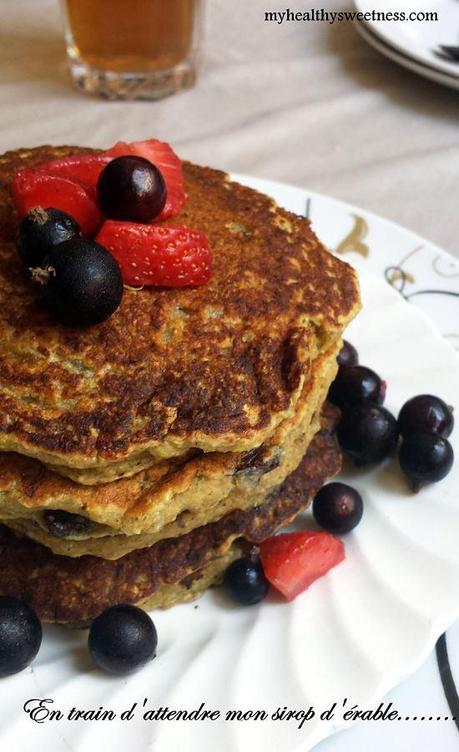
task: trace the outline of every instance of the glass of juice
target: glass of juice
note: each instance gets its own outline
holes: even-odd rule
[[[202,32],[203,10],[203,0],[60,0],[64,14],[67,52],[72,77],[76,86],[90,93],[114,99],[158,99],[194,85]]]

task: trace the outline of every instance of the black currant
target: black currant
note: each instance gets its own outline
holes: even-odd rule
[[[354,346],[348,341],[343,339],[343,344],[341,349],[337,357],[337,359],[339,366],[353,366],[358,365],[358,352]]]
[[[345,483],[333,482],[322,487],[314,498],[312,510],[316,522],[325,530],[333,534],[344,534],[355,528],[359,523],[363,514],[363,502],[360,494],[353,488]]]
[[[34,207],[22,219],[19,225],[17,233],[17,252],[23,263],[28,267],[35,267],[40,265],[52,248],[64,242],[81,236],[81,229],[77,222],[67,213],[54,208],[48,208]]]
[[[358,405],[368,403],[382,404],[384,400],[386,388],[385,382],[372,370],[364,366],[357,365],[353,366],[340,366],[336,377],[330,388],[328,397],[330,401],[342,408],[352,405]]]
[[[101,669],[114,674],[128,674],[144,665],[155,657],[157,645],[157,633],[153,621],[146,612],[134,606],[125,604],[119,604],[106,609],[92,622],[89,633],[88,644],[89,651],[93,660]]]
[[[235,601],[240,604],[247,605],[252,605],[261,601],[266,595],[269,588],[269,584],[264,574],[261,562],[257,559],[249,557],[244,557],[233,562],[226,570],[224,575],[223,586],[228,595]]]
[[[92,525],[91,521],[87,518],[79,515],[62,510],[50,510],[43,511],[43,522],[50,533],[60,538],[67,538],[72,536],[76,536],[90,532]]]
[[[73,326],[87,326],[99,323],[110,317],[120,304],[123,292],[123,283],[120,268],[109,252],[95,242],[81,239],[74,239],[61,244],[52,250],[44,261],[44,269],[32,270],[33,278],[43,283],[44,301],[55,317],[62,323]]]
[[[451,434],[454,424],[453,414],[451,408],[441,399],[435,396],[427,394],[414,396],[403,405],[398,418],[399,429],[402,436],[407,436],[411,433],[418,432],[425,432],[439,435],[446,438]]]
[[[397,422],[392,414],[388,410],[381,406],[369,403],[344,410],[341,419],[338,429],[338,436],[341,447],[354,458],[358,465],[363,465],[380,462],[395,449],[398,439],[398,431]]]
[[[159,169],[152,163],[143,157],[131,156],[121,156],[110,161],[102,171],[99,177],[97,188],[97,193],[99,205],[106,216],[112,219],[130,221],[141,223],[147,223],[160,214],[166,202],[167,192],[165,181]]]
[[[442,480],[450,471],[454,461],[454,453],[451,445],[447,439],[438,435],[419,432],[410,434],[404,438],[399,451],[399,461],[402,470],[412,485],[414,490],[419,490],[423,485]]]
[[[0,596],[0,676],[5,676],[19,672],[29,665],[37,655],[42,641],[42,629],[41,624],[34,610],[27,604],[17,598],[5,596]]]

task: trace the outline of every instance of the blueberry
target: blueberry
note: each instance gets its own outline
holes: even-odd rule
[[[323,486],[315,496],[312,509],[315,520],[323,529],[333,534],[343,534],[348,532],[355,528],[359,523],[363,514],[363,502],[361,496],[355,489],[343,483],[338,482],[334,482]]]
[[[343,340],[343,344],[341,349],[337,357],[337,359],[339,366],[353,366],[358,365],[358,353],[355,347],[351,343],[346,340]]]
[[[106,216],[113,219],[131,221],[141,223],[147,223],[160,214],[166,202],[167,192],[165,181],[159,169],[147,159],[135,156],[121,156],[110,161],[102,171],[99,177],[97,188],[97,193],[99,205]]]
[[[401,468],[415,490],[426,484],[442,480],[450,471],[454,461],[454,453],[451,445],[446,438],[434,434],[418,432],[410,434],[404,438],[399,451],[399,460]]]
[[[86,326],[99,323],[110,317],[120,304],[123,292],[123,283],[120,269],[114,258],[101,246],[94,242],[81,239],[67,241],[53,249],[44,261],[44,269],[33,270],[33,277],[44,284],[44,302],[59,322],[73,326]]]
[[[27,267],[34,267],[40,265],[45,257],[53,247],[65,241],[81,236],[81,229],[77,222],[67,213],[54,208],[47,208],[35,207],[22,218],[18,228],[16,244],[18,256]]]
[[[398,439],[398,431],[397,422],[392,414],[384,407],[372,404],[365,404],[352,408],[344,409],[338,429],[338,436],[341,447],[353,457],[358,465],[363,465],[380,462],[395,449]]]
[[[42,641],[42,629],[41,624],[34,610],[27,604],[17,598],[5,596],[0,596],[0,676],[5,676],[19,672],[29,665],[37,655]]]
[[[398,419],[399,428],[401,435],[405,437],[414,432],[425,432],[439,435],[446,438],[451,434],[454,424],[454,420],[451,408],[441,399],[435,396],[427,394],[414,396],[404,404],[400,412]]]
[[[269,588],[269,584],[266,578],[260,560],[247,557],[243,557],[233,562],[226,570],[224,575],[223,586],[228,595],[236,602],[243,605],[252,605],[261,601],[266,595]]]
[[[386,388],[385,382],[372,370],[364,366],[354,365],[356,366],[343,366],[339,367],[337,375],[330,388],[328,398],[332,402],[340,407],[345,407],[351,405],[360,405],[366,403],[382,404],[384,400]]]
[[[67,512],[63,510],[45,510],[42,515],[44,523],[51,534],[57,537],[62,538],[89,533],[92,527],[92,523],[89,519],[79,515]]]
[[[98,667],[110,673],[122,675],[130,673],[144,665],[155,657],[157,645],[157,633],[153,622],[149,615],[139,608],[125,604],[119,604],[106,609],[92,622],[89,633],[88,644],[89,651],[94,662]]]

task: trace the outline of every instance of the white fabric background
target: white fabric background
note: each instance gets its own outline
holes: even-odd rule
[[[456,237],[459,232],[459,94],[403,70],[368,47],[349,22],[339,24],[291,22],[280,25],[264,22],[264,10],[308,8],[314,4],[293,0],[285,5],[267,0],[207,0],[207,34],[204,65],[196,89],[157,103],[121,103],[92,99],[72,89],[66,72],[58,0],[0,0],[0,150],[49,142],[107,146],[120,137],[126,140],[155,136],[172,142],[182,156],[226,169],[286,181],[340,198],[377,212],[403,224],[459,255]],[[327,9],[346,7],[345,0],[327,0]]]
[[[459,256],[459,127],[459,94],[418,77],[389,62],[367,46],[350,24],[286,23],[281,26],[263,21],[264,11],[286,9],[268,0],[209,0],[204,63],[196,89],[157,103],[121,103],[92,99],[72,89],[66,70],[63,39],[57,0],[0,0],[0,150],[46,143],[108,146],[117,139],[132,140],[154,136],[171,142],[181,156],[228,170],[289,182],[340,198],[374,211],[411,228]],[[452,724],[428,728],[416,723],[399,728],[363,724],[322,744],[323,752],[383,750],[431,749],[435,739],[446,752],[456,748],[457,732]],[[433,655],[422,670],[389,696],[407,714],[426,696],[436,710],[447,712]],[[341,0],[328,0],[327,9],[346,7]],[[288,5],[293,10],[312,6],[293,0]]]

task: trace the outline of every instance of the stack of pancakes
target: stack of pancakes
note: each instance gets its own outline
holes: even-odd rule
[[[150,608],[192,599],[218,580],[230,562],[292,520],[305,507],[325,480],[339,471],[340,457],[335,438],[336,411],[324,401],[335,374],[342,331],[360,307],[355,271],[325,251],[304,219],[280,209],[267,197],[230,181],[224,173],[183,163],[188,199],[180,215],[167,222],[204,230],[213,249],[214,269],[210,283],[199,288],[125,290],[121,306],[107,322],[86,329],[67,328],[55,322],[46,311],[14,251],[17,220],[10,197],[11,176],[18,167],[89,150],[44,147],[0,156],[0,322],[0,593],[19,596],[31,603],[43,620],[73,624],[85,623],[113,603],[126,602]]]

